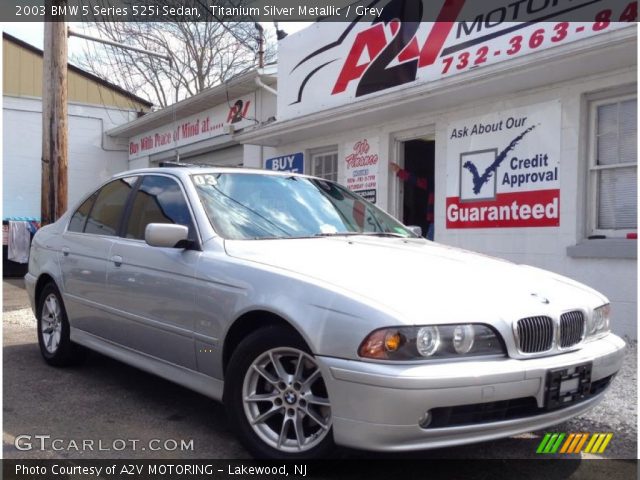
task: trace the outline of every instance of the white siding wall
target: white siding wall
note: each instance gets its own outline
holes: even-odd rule
[[[41,99],[16,98],[4,96],[3,103],[3,217],[31,217],[40,218],[42,108]],[[69,203],[70,207],[87,193],[116,173],[128,169],[127,150],[111,150],[112,146],[103,148],[103,131],[136,118],[134,113],[85,105],[69,104],[69,165],[68,169],[69,181]]]
[[[265,147],[258,145],[251,145],[245,144],[243,147],[243,166],[247,168],[263,168],[264,160],[272,157],[277,156],[277,150],[271,147]],[[265,122],[272,117],[276,117],[277,104],[276,106],[277,99],[276,96],[262,89],[258,89],[256,93],[257,109],[256,116],[261,122]],[[273,85],[273,89],[277,89],[277,85]]]
[[[137,159],[131,160],[129,162],[129,169],[134,170],[132,169],[147,168],[150,166],[150,161],[148,156],[144,156],[146,157],[141,157]]]
[[[379,177],[380,186],[378,205],[394,214],[398,212],[393,178],[384,164],[389,161],[398,161],[395,139],[399,136],[406,138],[407,129],[413,130],[416,136],[423,136],[435,131],[436,147],[436,172],[435,235],[436,241],[547,269],[576,279],[602,292],[611,300],[614,314],[613,329],[617,333],[637,339],[637,261],[628,259],[572,258],[567,255],[567,247],[574,245],[585,238],[585,230],[586,142],[584,124],[587,113],[585,95],[593,92],[612,90],[617,87],[637,83],[635,66],[626,70],[549,86],[532,91],[519,92],[515,85],[504,85],[504,94],[497,98],[484,98],[475,103],[441,111],[427,112],[417,117],[397,119],[383,118],[377,127],[352,130],[345,133],[282,146],[262,158],[304,151],[306,159],[310,150],[337,144],[339,153],[339,180],[345,179],[343,145],[365,137],[378,137],[381,162]],[[458,168],[458,165],[447,166],[446,161],[447,124],[465,118],[471,118],[487,113],[545,102],[558,99],[562,106],[561,162],[561,225],[557,228],[530,228],[451,230],[445,229],[445,199],[448,168]]]
[[[264,165],[264,160],[274,157],[278,155],[278,150],[271,147],[262,147],[258,145],[244,145],[244,167],[249,168],[256,168],[261,169]]]

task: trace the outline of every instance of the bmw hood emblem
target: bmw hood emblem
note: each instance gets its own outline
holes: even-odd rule
[[[537,293],[531,293],[531,296],[535,298],[539,301],[544,304],[548,304],[550,303],[549,299]]]

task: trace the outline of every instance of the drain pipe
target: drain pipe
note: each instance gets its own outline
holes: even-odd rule
[[[277,91],[264,83],[263,82],[260,76],[260,74],[258,74],[258,75],[255,79],[255,84],[259,87],[276,96],[277,96]]]
[[[259,73],[258,74],[255,79],[255,84],[260,88],[261,88],[277,97],[277,91],[271,87],[265,84],[262,80]],[[264,146],[260,144],[260,164],[259,168],[264,168]]]

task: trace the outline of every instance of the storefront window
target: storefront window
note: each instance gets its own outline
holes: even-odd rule
[[[337,164],[338,154],[336,150],[329,151],[325,151],[319,152],[311,152],[311,175],[333,181],[337,181]]]
[[[594,102],[591,106],[591,147],[590,180],[592,213],[591,226],[592,234],[605,234],[609,236],[620,236],[637,229],[637,97],[628,96]]]

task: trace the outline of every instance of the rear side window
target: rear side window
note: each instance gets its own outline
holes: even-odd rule
[[[88,217],[95,200],[99,192],[96,192],[88,198],[76,211],[73,215],[69,223],[68,231],[75,232],[83,232]]]
[[[144,239],[146,226],[151,223],[170,223],[183,225],[189,227],[189,240],[195,240],[195,234],[191,217],[187,202],[181,189],[177,182],[170,178],[162,176],[145,176],[139,187],[134,199],[126,230],[126,238],[137,239]]]
[[[129,177],[112,181],[103,187],[99,192],[96,200],[90,213],[84,229],[85,233],[115,236],[129,195],[137,177]]]

